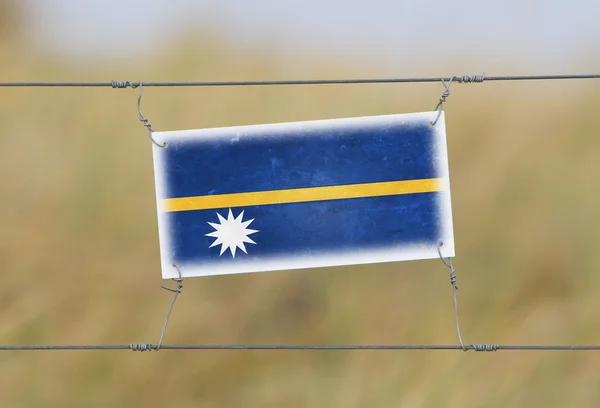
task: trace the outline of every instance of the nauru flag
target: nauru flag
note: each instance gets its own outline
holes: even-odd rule
[[[181,131],[154,132],[152,137],[159,143],[167,143],[166,149],[153,145],[160,248],[163,278],[178,278],[175,262],[184,277],[257,272],[438,258],[437,244],[443,243],[442,252],[445,257],[455,256],[444,115],[431,127],[439,112],[418,113]]]

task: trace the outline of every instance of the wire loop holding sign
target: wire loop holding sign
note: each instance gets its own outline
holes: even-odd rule
[[[499,350],[499,344],[472,344],[465,346],[462,339],[459,322],[458,311],[457,294],[458,288],[457,284],[456,271],[452,263],[451,258],[447,258],[447,262],[443,257],[440,249],[443,245],[443,242],[440,242],[437,248],[439,256],[444,265],[450,269],[450,282],[453,287],[453,291],[454,309],[456,329],[460,345],[463,351],[473,350],[477,352],[491,352]]]
[[[441,115],[441,113],[443,109],[443,105],[446,101],[447,98],[450,94],[450,86],[455,77],[451,77],[448,83],[446,83],[444,79],[440,79],[445,88],[444,92],[443,92],[435,109],[433,110],[438,112],[438,114],[436,118],[433,122],[430,123],[431,126],[435,126],[435,125],[438,121]]]
[[[163,327],[158,344],[156,347],[156,351],[160,350],[169,320],[171,314],[176,300],[181,291],[183,287],[183,278],[180,270],[177,264],[173,262],[173,265],[177,270],[179,278],[172,279],[177,282],[177,287],[174,289],[161,285],[162,288],[169,291],[174,292],[174,296],[170,305]]]
[[[485,72],[481,75],[471,75],[473,76],[466,75],[457,77],[457,76],[450,77],[447,83],[444,78],[441,78],[441,81],[445,88],[434,111],[438,112],[436,119],[429,124],[434,127],[441,115],[443,109],[443,105],[450,94],[450,87],[453,81],[460,83],[482,83],[485,79]]]
[[[148,120],[143,114],[141,110],[141,101],[143,93],[143,85],[141,80],[138,85],[140,90],[138,99],[137,104],[139,119],[147,129],[150,140],[157,146],[165,149],[169,145],[166,143],[160,144],[152,137],[153,130]],[[129,83],[133,88],[137,87]],[[114,80],[113,83],[117,82],[117,84],[121,84]],[[126,81],[124,86],[126,86],[128,81]]]
[[[443,242],[440,242],[437,247],[438,254],[444,265],[450,269],[450,282],[453,287],[454,310],[455,316],[455,321],[457,333],[461,348],[465,351],[469,350],[464,346],[461,334],[460,329],[458,314],[457,292],[458,290],[456,274],[456,271],[452,263],[451,258],[447,258],[447,262],[443,257],[440,249],[443,245]]]

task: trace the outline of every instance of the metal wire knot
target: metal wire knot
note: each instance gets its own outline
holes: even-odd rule
[[[438,112],[438,114],[436,118],[433,122],[430,122],[430,125],[433,126],[437,123],[441,115],[441,113],[443,109],[443,105],[450,94],[450,86],[455,77],[452,77],[447,84],[444,79],[440,79],[445,88],[439,100],[439,101],[434,110]]]
[[[497,351],[500,345],[496,344],[473,344],[469,346],[474,350],[478,352],[490,352]]]
[[[449,88],[452,81],[452,78],[449,83],[446,86],[446,83],[442,80],[443,83],[445,87],[445,89],[442,94],[439,101],[434,110],[437,111],[442,107],[443,103],[445,103],[447,98],[450,94],[450,92]]]
[[[129,81],[118,81],[112,80],[111,82],[112,88],[118,88],[123,89],[129,87],[136,89],[141,83],[137,83]]]
[[[444,245],[440,242],[437,247],[438,253],[442,262],[444,263],[444,265],[450,269],[450,282],[455,290],[458,290],[457,282],[456,271],[455,267],[454,267],[450,258],[448,258],[448,261],[444,260],[443,256],[442,256],[440,248]]]
[[[139,351],[141,352],[154,350],[155,348],[152,344],[138,343],[137,344],[133,343],[135,344],[130,344],[130,349],[133,351]]]
[[[172,292],[177,294],[181,293],[183,286],[183,280],[181,279],[173,279],[177,282],[177,286],[175,289],[167,287],[168,286],[161,285],[161,288]]]
[[[485,73],[481,74],[483,75],[479,75],[467,76],[469,75],[459,77],[455,77],[454,80],[459,83],[480,83],[484,81],[485,79]]]

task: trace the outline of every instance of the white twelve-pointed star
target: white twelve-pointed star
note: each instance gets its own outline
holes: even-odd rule
[[[242,211],[235,220],[230,208],[227,220],[218,213],[217,214],[220,224],[208,222],[216,231],[204,235],[217,238],[210,246],[210,248],[220,244],[221,245],[220,256],[228,249],[229,249],[233,258],[235,258],[236,249],[239,248],[245,253],[247,253],[244,243],[257,244],[247,236],[260,231],[246,228],[255,220],[251,219],[242,223],[244,211]]]

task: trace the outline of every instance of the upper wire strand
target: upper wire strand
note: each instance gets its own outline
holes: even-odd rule
[[[379,78],[336,79],[298,80],[269,80],[247,81],[177,81],[155,82],[144,82],[144,86],[161,87],[183,87],[236,86],[258,86],[281,85],[316,85],[339,84],[370,84],[393,83],[430,83],[443,81],[448,81],[452,78],[461,83],[476,83],[486,81],[512,81],[535,80],[567,80],[600,79],[600,73],[595,74],[531,75],[477,76],[417,77]],[[113,81],[111,82],[0,82],[0,87],[103,87],[124,88],[128,86],[135,88],[135,82],[121,81]]]

